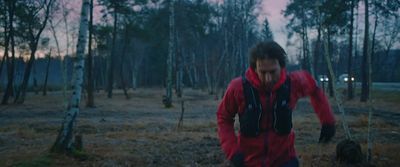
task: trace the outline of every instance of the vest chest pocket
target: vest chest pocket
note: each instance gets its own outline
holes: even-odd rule
[[[287,135],[290,133],[293,126],[292,121],[292,110],[289,106],[290,98],[290,88],[291,84],[290,82],[290,78],[287,78],[284,84],[277,90],[277,94],[276,99],[274,103],[272,116],[273,116],[272,126],[276,133],[280,135]]]
[[[273,113],[273,127],[276,133],[280,134],[281,135],[287,135],[290,133],[293,126],[292,121],[292,111],[289,107],[288,104],[277,107],[276,105],[275,105]]]
[[[259,121],[258,119],[260,114],[256,108],[252,105],[248,105],[245,109],[243,113],[239,115],[240,129],[241,136],[242,135],[248,137],[254,137],[258,136],[259,132]]]

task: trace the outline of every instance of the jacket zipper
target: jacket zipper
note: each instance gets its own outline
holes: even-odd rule
[[[265,152],[265,159],[263,161],[263,165],[261,166],[267,166],[267,163],[266,163],[268,156],[269,145],[268,142],[268,131],[265,136],[265,139],[266,137],[264,144],[265,142],[266,147],[264,148],[266,149]],[[267,92],[266,96],[270,95],[269,96],[267,103],[267,111],[270,107],[271,109],[271,102],[272,96],[272,92]],[[267,128],[268,130],[268,125]]]
[[[256,135],[258,135],[260,130],[260,124],[262,112],[262,108],[260,103],[258,107],[259,107],[258,117],[257,128]],[[253,99],[254,103],[256,101],[255,97],[256,98],[254,94],[254,90],[255,89],[251,88]],[[259,98],[261,97],[256,97]]]

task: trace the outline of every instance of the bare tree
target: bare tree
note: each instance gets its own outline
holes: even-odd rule
[[[7,57],[7,66],[8,80],[5,93],[2,100],[2,104],[7,104],[10,96],[13,92],[14,70],[15,72],[15,51],[14,28],[13,24],[14,18],[15,13],[16,3],[15,1],[5,1],[5,5],[6,3],[8,7],[8,22],[6,22],[5,27],[5,32],[6,37],[5,46],[5,53],[3,56]],[[8,52],[9,42],[11,42],[11,58],[9,57]],[[8,25],[8,33],[6,28]]]
[[[182,97],[182,93],[183,75],[183,65],[185,60],[184,59],[184,50],[180,43],[181,43],[180,40],[176,40],[180,42],[176,42],[177,47],[175,47],[177,51],[176,53],[176,57],[175,61],[176,65],[176,85],[175,83],[176,90],[176,94],[178,98]],[[175,38],[178,39],[178,37]],[[176,33],[175,34],[176,36]]]
[[[76,117],[78,116],[83,84],[84,74],[84,57],[86,44],[87,40],[88,22],[89,0],[82,0],[82,6],[79,32],[77,50],[76,60],[74,66],[75,73],[73,81],[74,83],[72,96],[71,96],[65,117],[58,135],[56,140],[54,144],[51,149],[52,152],[65,153],[69,153],[75,149],[73,145],[73,137],[74,135],[73,130],[75,122]]]
[[[113,2],[115,3],[112,3],[114,10],[114,17],[113,15],[114,21],[113,25],[112,40],[112,47],[111,52],[109,58],[108,78],[108,82],[107,89],[108,94],[107,96],[108,98],[112,98],[112,94],[114,81],[114,63],[116,52],[116,46],[117,30],[118,18],[118,14],[117,9],[118,11],[118,6],[117,2]]]
[[[369,37],[369,4],[368,0],[364,0],[365,6],[365,23],[364,34],[363,53],[363,57],[361,67],[362,80],[361,95],[360,100],[361,102],[365,102],[368,100],[370,92],[368,84],[369,77],[368,73],[370,66],[370,64],[369,59],[370,61],[369,42],[370,38]]]
[[[173,62],[173,58],[175,54],[174,34],[175,30],[175,22],[174,17],[175,19],[174,4],[174,0],[170,0],[169,5],[169,29],[169,48],[167,62],[167,69],[166,88],[166,95],[164,99],[163,100],[165,107],[171,107],[172,105],[172,82],[173,82],[172,78]]]
[[[127,50],[127,48],[130,42],[130,37],[129,30],[126,26],[125,28],[125,32],[124,36],[125,36],[123,47],[120,59],[119,73],[120,75],[121,84],[124,94],[126,98],[126,99],[130,99],[130,96],[129,96],[126,84],[126,81],[124,75],[124,66],[126,59],[125,61],[125,57]]]
[[[2,71],[4,64],[4,63],[6,60],[6,55],[5,57],[3,53],[3,56],[1,60],[0,69],[0,79],[1,77]]]
[[[36,53],[40,36],[46,26],[48,19],[50,15],[51,7],[54,1],[55,0],[44,0],[39,6],[31,7],[36,5],[30,5],[27,3],[23,5],[27,5],[23,14],[19,17],[24,21],[21,21],[25,24],[24,26],[27,30],[26,34],[29,41],[29,47],[31,51],[29,59],[26,66],[24,74],[23,81],[17,94],[13,102],[20,104],[24,102],[30,76],[31,71],[35,58],[35,53]],[[40,17],[44,17],[43,21],[38,22],[37,19]],[[43,16],[40,16],[41,11],[43,11]]]
[[[93,24],[93,0],[90,0],[90,7],[89,26],[89,38],[88,47],[87,66],[87,70],[86,68],[87,74],[87,91],[88,97],[86,105],[88,107],[94,107],[94,98],[93,93],[94,87],[93,68],[93,63],[92,46],[92,42]]]
[[[353,75],[352,65],[353,53],[353,32],[354,14],[354,0],[351,0],[351,7],[350,5],[351,10],[350,21],[349,38],[349,45],[348,62],[348,66],[347,70],[348,76],[348,80],[347,84],[348,88],[347,97],[349,100],[353,99],[354,95],[353,86],[353,79],[352,81]]]

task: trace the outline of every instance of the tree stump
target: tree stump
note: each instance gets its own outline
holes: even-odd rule
[[[352,140],[347,139],[338,143],[336,147],[336,158],[340,163],[349,164],[358,164],[362,163],[363,156],[362,154],[361,147],[359,143]]]

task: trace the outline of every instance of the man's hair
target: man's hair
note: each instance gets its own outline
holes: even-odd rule
[[[286,53],[282,47],[277,43],[274,41],[267,41],[263,42],[260,42],[258,43],[251,49],[249,59],[250,67],[253,69],[255,69],[257,60],[272,59],[277,59],[281,67],[285,67],[286,63]]]

